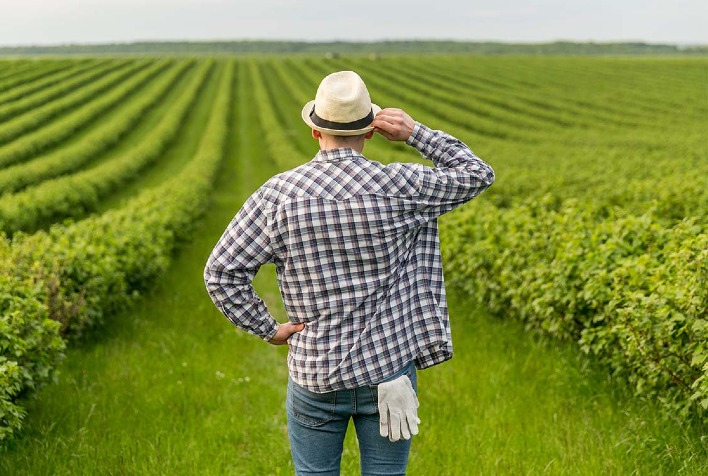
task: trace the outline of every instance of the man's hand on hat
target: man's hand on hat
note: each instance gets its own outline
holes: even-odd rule
[[[385,108],[378,113],[371,124],[376,132],[378,132],[391,141],[405,141],[409,138],[413,131],[415,126],[415,121],[406,113],[403,110],[395,108]]]

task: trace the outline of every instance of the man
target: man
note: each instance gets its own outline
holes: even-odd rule
[[[418,434],[416,368],[423,369],[452,358],[452,347],[438,238],[437,217],[472,199],[492,184],[495,172],[460,141],[440,131],[432,131],[399,109],[382,109],[372,103],[365,84],[355,72],[342,71],[323,78],[314,100],[306,104],[301,115],[321,149],[312,161],[271,178],[249,198],[227,228],[209,258],[204,272],[207,289],[217,307],[238,327],[276,345],[289,344],[288,363],[290,375],[286,403],[291,451],[297,474],[338,474],[344,437],[349,420],[353,418],[360,447],[362,474],[405,474],[412,435]],[[392,141],[404,141],[433,162],[434,167],[413,163],[384,165],[363,157],[364,143],[377,132]],[[276,264],[279,286],[289,321],[278,325],[250,284],[260,266],[270,261]]]

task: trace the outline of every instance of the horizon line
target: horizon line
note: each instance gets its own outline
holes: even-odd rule
[[[491,44],[519,45],[544,45],[561,43],[580,44],[614,45],[621,44],[641,44],[653,46],[704,47],[708,46],[708,42],[655,42],[639,39],[617,40],[575,40],[571,39],[533,40],[495,40],[491,39],[479,40],[464,39],[416,38],[383,39],[361,40],[335,39],[321,40],[287,39],[238,38],[240,39],[149,39],[105,41],[93,42],[89,41],[46,43],[32,43],[10,44],[0,43],[0,48],[43,48],[75,46],[102,46],[148,44],[153,43],[287,43],[324,44],[336,43],[341,44],[363,44],[412,42],[447,43]]]

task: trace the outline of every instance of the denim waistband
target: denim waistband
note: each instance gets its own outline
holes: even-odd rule
[[[415,365],[414,361],[410,361],[409,363],[404,365],[401,369],[397,371],[392,375],[382,380],[382,383],[391,381],[405,374],[412,374],[415,370]]]

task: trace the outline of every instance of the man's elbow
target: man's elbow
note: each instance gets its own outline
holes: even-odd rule
[[[203,277],[205,286],[208,293],[213,299],[218,287],[218,283],[215,274],[212,269],[208,262],[204,269],[203,273]]]
[[[487,166],[482,169],[483,170],[479,170],[475,173],[474,182],[474,196],[476,196],[483,192],[487,189],[493,184],[495,179],[495,175],[494,171],[491,167]]]
[[[488,171],[488,172],[483,179],[484,183],[486,184],[486,188],[490,187],[494,182],[495,180],[495,174],[494,170],[490,167],[489,166]]]

